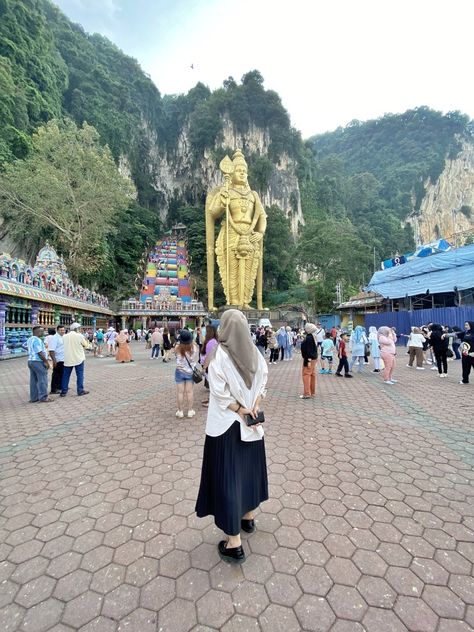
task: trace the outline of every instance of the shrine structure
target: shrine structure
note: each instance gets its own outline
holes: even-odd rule
[[[73,283],[69,276],[63,260],[56,252],[54,248],[47,243],[39,252],[34,266],[29,265],[21,259],[14,258],[6,253],[0,254],[0,358],[24,353],[22,345],[32,333],[32,327],[38,324],[48,328],[63,324],[67,326],[74,321],[80,322],[85,327],[89,327],[94,330],[99,327],[105,328],[114,318],[114,313],[109,307],[107,298],[95,292]]]
[[[140,295],[123,302],[119,315],[122,321],[122,328],[132,327],[139,324],[143,330],[156,325],[166,325],[175,328],[182,328],[187,325],[193,327],[201,325],[207,313],[202,303],[193,297],[189,271],[190,262],[185,237],[185,225],[179,224],[174,226],[170,234],[159,240],[148,254]]]

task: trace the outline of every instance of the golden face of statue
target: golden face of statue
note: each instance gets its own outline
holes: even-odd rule
[[[247,183],[247,168],[243,165],[237,165],[234,170],[232,178],[232,182],[236,185],[246,185]]]

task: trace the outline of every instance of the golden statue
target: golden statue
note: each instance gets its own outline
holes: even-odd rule
[[[263,277],[263,238],[266,228],[266,215],[258,194],[250,189],[247,179],[247,164],[241,151],[236,149],[232,160],[227,156],[220,162],[220,168],[224,175],[224,185],[213,189],[207,195],[205,209],[206,219],[207,266],[208,288],[208,311],[214,311],[214,252],[215,252],[227,304],[249,309],[257,280],[257,309],[263,309],[262,299]],[[223,216],[220,231],[215,244],[215,221]]]

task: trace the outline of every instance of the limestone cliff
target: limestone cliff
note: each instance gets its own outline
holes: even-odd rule
[[[267,156],[271,140],[268,130],[251,125],[246,133],[238,132],[230,119],[224,118],[221,139],[212,150],[206,150],[202,158],[196,159],[189,138],[189,127],[184,125],[179,136],[176,148],[171,154],[162,151],[159,138],[147,128],[147,133],[150,150],[146,159],[153,187],[158,193],[161,201],[159,211],[161,218],[165,220],[170,201],[176,198],[188,204],[197,204],[202,203],[207,190],[222,183],[222,178],[216,158],[216,151],[224,149],[230,152],[238,148],[242,149],[247,158],[254,154]],[[295,160],[284,154],[275,166],[264,191],[259,191],[264,206],[278,205],[290,219],[293,234],[297,233],[299,225],[304,223],[300,197],[300,191],[296,171],[297,165]],[[129,172],[127,157],[122,157],[119,164],[125,173]]]
[[[428,179],[424,184],[425,192],[419,210],[413,212],[407,221],[412,225],[417,243],[427,243],[441,237],[446,239],[454,245],[460,246],[464,244],[468,236],[474,234],[474,144],[462,140],[462,149],[455,159],[446,159],[444,170],[434,184]]]

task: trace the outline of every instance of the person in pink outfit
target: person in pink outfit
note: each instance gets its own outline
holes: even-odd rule
[[[393,385],[397,382],[393,378],[393,372],[395,368],[396,346],[395,347],[396,335],[391,328],[384,326],[378,329],[378,339],[381,357],[384,363],[383,379],[385,384]]]

